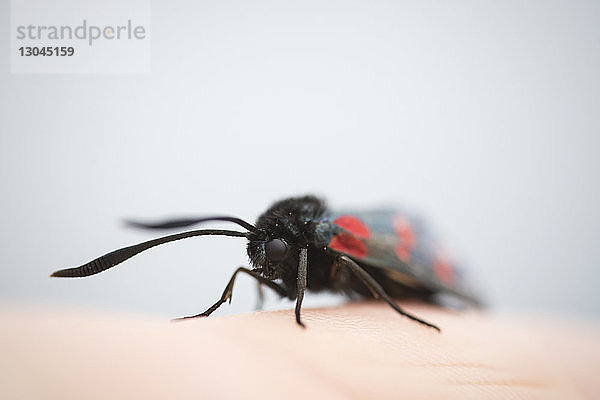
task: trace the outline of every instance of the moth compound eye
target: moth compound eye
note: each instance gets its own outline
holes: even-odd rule
[[[279,239],[273,239],[268,242],[264,246],[266,258],[270,261],[280,261],[287,257],[288,251],[288,246],[283,240]]]

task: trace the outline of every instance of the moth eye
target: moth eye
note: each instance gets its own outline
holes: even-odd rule
[[[268,242],[264,246],[266,258],[271,261],[280,261],[287,257],[288,250],[288,246],[283,240],[279,239],[273,239]]]

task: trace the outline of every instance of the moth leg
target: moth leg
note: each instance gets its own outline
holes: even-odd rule
[[[258,280],[257,282],[257,302],[255,308],[257,310],[262,310],[263,308],[265,295],[264,292],[262,285]]]
[[[341,266],[345,265],[346,261],[342,261],[342,257],[338,257],[333,261],[331,276],[334,276],[340,268],[340,266]],[[369,285],[363,278],[364,277],[358,276],[361,280],[370,291],[373,297],[373,298],[378,299],[381,297],[379,293],[375,290],[373,286]],[[351,268],[350,270],[354,273],[355,273]]]
[[[254,278],[261,284],[265,284],[282,296],[286,296],[287,293],[285,289],[278,284],[265,278],[254,271],[244,267],[240,267],[236,269],[222,294],[221,298],[207,310],[199,314],[174,319],[179,320],[208,316],[227,301],[231,302],[233,288],[236,277],[238,273],[243,272]]]
[[[417,317],[401,309],[390,296],[386,293],[381,285],[366,271],[350,258],[346,256],[339,256],[336,261],[343,265],[347,266],[372,292],[376,292],[378,296],[388,303],[394,310],[412,320],[437,330],[440,333],[440,328]]]
[[[305,328],[305,325],[301,322],[300,313],[305,290],[307,285],[307,267],[308,263],[307,256],[307,252],[308,252],[306,248],[301,248],[299,254],[299,262],[297,280],[297,293],[295,311],[296,322],[302,327]]]

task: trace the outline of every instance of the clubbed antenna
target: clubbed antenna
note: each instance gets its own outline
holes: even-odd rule
[[[248,233],[228,230],[194,230],[192,231],[184,232],[155,239],[113,251],[91,261],[79,267],[64,269],[54,272],[50,277],[83,277],[96,274],[113,267],[138,254],[153,247],[166,243],[191,237],[209,235],[239,237],[247,237]]]

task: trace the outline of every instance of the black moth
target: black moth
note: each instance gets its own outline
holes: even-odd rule
[[[247,249],[252,268],[239,267],[234,273],[218,301],[202,313],[184,318],[207,316],[231,298],[235,279],[239,272],[246,273],[282,296],[296,301],[295,313],[297,324],[303,326],[300,313],[305,290],[343,292],[349,295],[355,294],[382,299],[401,315],[439,331],[438,327],[404,311],[392,298],[414,298],[430,301],[438,294],[449,293],[475,305],[479,301],[468,293],[454,267],[437,255],[426,230],[418,220],[410,219],[396,211],[383,209],[350,213],[336,213],[329,210],[323,201],[313,196],[286,199],[275,203],[252,225],[238,218],[225,216],[181,219],[154,224],[131,222],[133,226],[152,229],[173,229],[211,221],[228,221],[244,227],[248,232],[208,229],[183,232],[155,239],[111,252],[79,267],[60,270],[53,273],[51,277],[81,277],[93,275],[115,266],[141,252],[158,245],[194,236],[215,235],[248,238]]]

